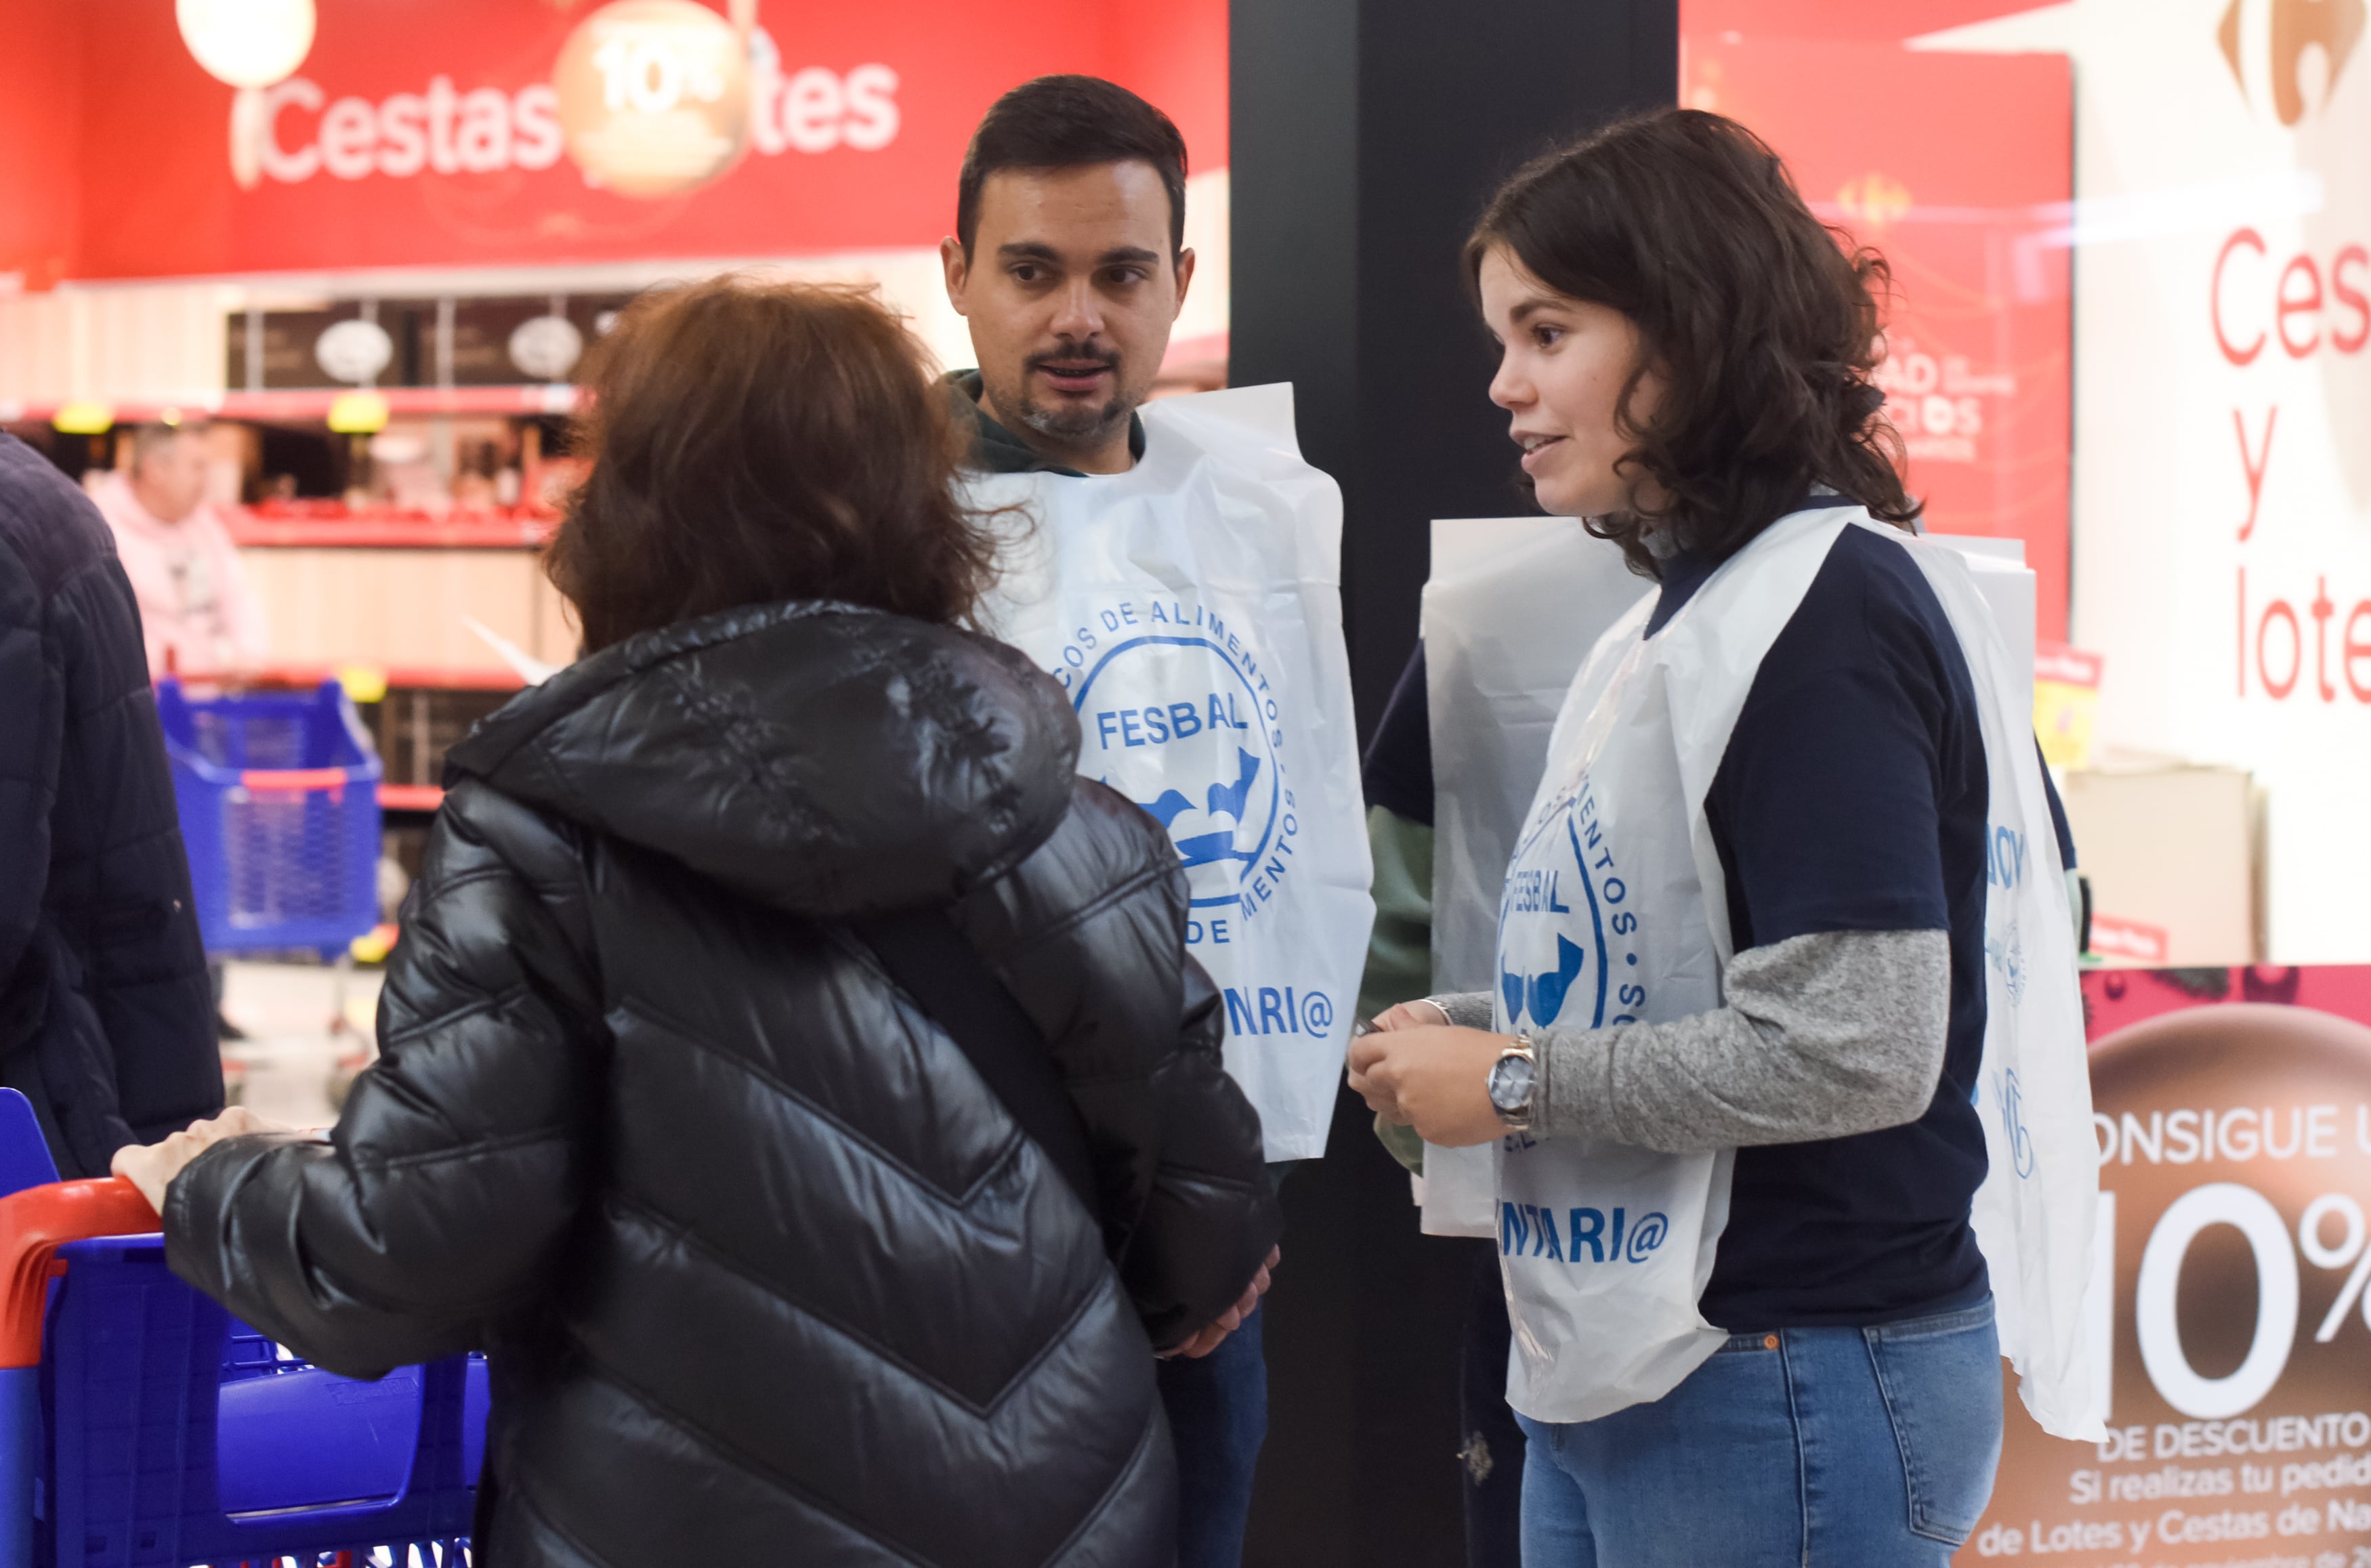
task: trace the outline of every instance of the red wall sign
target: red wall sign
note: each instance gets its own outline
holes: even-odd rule
[[[1225,0],[1140,6],[1123,0],[1018,0],[993,7],[954,0],[870,0],[863,6],[761,0],[752,45],[746,145],[724,174],[692,190],[642,199],[593,184],[566,144],[553,71],[572,33],[601,6],[592,0],[328,0],[311,52],[293,76],[264,93],[265,134],[235,170],[232,90],[200,69],[160,0],[25,0],[50,54],[39,73],[73,78],[5,116],[74,176],[34,179],[13,214],[0,213],[0,271],[17,270],[37,288],[58,277],[117,278],[368,267],[774,255],[931,244],[952,228],[956,168],[977,117],[1004,89],[1047,71],[1108,75],[1141,92],[1178,121],[1197,170],[1226,164]],[[621,104],[654,101],[671,85],[665,68],[619,52],[606,68]]]
[[[2021,538],[2038,577],[2038,635],[2063,642],[2067,623],[2071,332],[2067,231],[2073,174],[2071,81],[2065,58],[1913,52],[1893,44],[1690,33],[1686,40],[1683,101],[1740,119],[1780,152],[1815,211],[1888,259],[1894,290],[1887,322],[1889,357],[1878,378],[1908,451],[1907,477],[1934,532]]]

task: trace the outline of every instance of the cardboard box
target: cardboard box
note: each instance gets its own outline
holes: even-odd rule
[[[2065,775],[2062,790],[2081,870],[2092,885],[2095,953],[2107,962],[2181,967],[2245,964],[2262,961],[2261,792],[2245,770],[2130,759]]]

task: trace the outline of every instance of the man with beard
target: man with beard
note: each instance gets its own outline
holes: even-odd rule
[[[970,499],[1013,523],[1000,585],[981,608],[984,629],[1021,648],[1061,681],[1081,721],[1081,772],[1119,790],[1168,827],[1186,874],[1191,950],[1222,990],[1228,1012],[1227,1065],[1261,1114],[1271,1171],[1324,1151],[1371,909],[1338,595],[1339,491],[1292,449],[1286,388],[1225,392],[1167,402],[1140,418],[1196,270],[1184,238],[1186,144],[1169,118],[1133,93],[1099,78],[1070,75],[1032,80],[1000,98],[978,126],[960,174],[956,235],[941,244],[950,301],[967,320],[979,367],[947,377],[959,417],[975,433]],[[1180,1568],[1232,1568],[1239,1562],[1267,1409],[1260,1312],[1214,1345],[1199,1341],[1158,1372],[1181,1470]]]
[[[941,242],[951,301],[967,321],[980,368],[949,377],[979,430],[979,465],[994,472],[1049,472],[1070,476],[1125,473],[1143,453],[1144,435],[1134,412],[1147,398],[1194,274],[1196,256],[1183,246],[1185,146],[1168,117],[1132,93],[1099,78],[1050,75],[1017,87],[990,108],[967,154],[959,190],[958,236]]]

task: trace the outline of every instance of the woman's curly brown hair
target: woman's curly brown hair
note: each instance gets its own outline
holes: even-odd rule
[[[579,614],[587,652],[641,632],[731,606],[795,599],[835,599],[945,625],[967,619],[996,563],[992,536],[956,501],[952,484],[961,452],[945,390],[933,383],[928,353],[867,288],[722,279],[643,295],[626,309],[589,358],[590,407],[576,427],[577,448],[591,464],[546,555],[545,571]]]
[[[1637,443],[1620,462],[1657,501],[1636,511],[1585,520],[1590,532],[1619,543],[1635,571],[1660,576],[1648,537],[1661,531],[1694,549],[1724,560],[1823,485],[1865,506],[1873,516],[1907,528],[1923,510],[1901,483],[1899,436],[1879,414],[1884,398],[1868,378],[1881,356],[1878,300],[1891,278],[1883,258],[1822,225],[1804,202],[1778,156],[1742,125],[1710,112],[1666,109],[1623,121],[1527,164],[1497,191],[1463,248],[1468,284],[1477,293],[1482,258],[1499,246],[1550,289],[1621,311],[1639,330],[1642,354],[1616,404],[1620,431]],[[1633,397],[1649,370],[1661,381],[1660,402],[1643,423],[1632,416]]]

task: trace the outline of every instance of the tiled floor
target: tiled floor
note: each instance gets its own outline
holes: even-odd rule
[[[323,1125],[334,1120],[330,1086],[342,1065],[349,1073],[373,1054],[374,1021],[381,974],[376,969],[353,968],[343,972],[315,964],[233,962],[226,974],[224,1010],[249,1037],[223,1046],[226,1072],[236,1096],[260,1114],[301,1126]],[[345,1030],[334,1031],[341,997]]]

